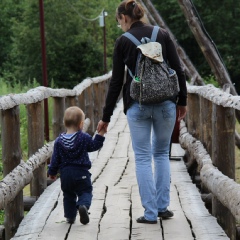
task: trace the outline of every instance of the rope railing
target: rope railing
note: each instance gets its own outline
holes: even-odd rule
[[[187,131],[185,126],[182,125],[180,141],[181,145],[188,150],[185,161],[189,172],[192,177],[199,185],[202,192],[211,196],[211,205],[210,210],[214,216],[218,219],[219,223],[231,239],[235,239],[236,233],[236,221],[240,221],[240,185],[234,181],[236,169],[235,164],[235,146],[238,146],[236,126],[236,116],[240,109],[240,97],[232,95],[228,93],[229,89],[227,84],[223,88],[225,89],[218,89],[212,85],[198,86],[188,86],[188,112],[186,118]]]
[[[111,72],[104,75],[92,78],[85,79],[79,84],[72,89],[54,89],[41,86],[30,90],[28,92],[19,94],[10,94],[0,97],[2,148],[3,171],[5,176],[0,182],[0,209],[4,209],[5,213],[5,218],[4,222],[5,232],[7,239],[14,235],[15,231],[19,225],[21,220],[24,216],[24,205],[23,188],[30,183],[31,196],[37,197],[40,196],[47,186],[46,164],[52,154],[54,141],[44,144],[43,99],[53,98],[53,105],[49,111],[52,111],[53,140],[64,130],[63,121],[64,110],[68,107],[73,106],[79,106],[85,113],[86,117],[83,130],[93,135],[96,128],[97,121],[98,121],[104,104],[107,91],[107,85],[108,81],[111,77]],[[23,161],[20,144],[20,116],[19,105],[26,104],[27,117],[28,123],[26,131],[28,136],[28,153],[30,157],[27,161]]]
[[[187,90],[188,88],[188,93],[194,93],[199,95],[205,98],[218,105],[220,105],[224,107],[228,107],[233,108],[237,110],[240,110],[240,96],[234,96],[226,92],[225,92],[221,89],[217,88],[212,85],[198,86],[192,86],[188,85]]]
[[[218,199],[221,203],[229,209],[237,221],[240,221],[240,207],[239,209],[240,201],[240,184],[237,183],[232,179],[226,176],[215,167],[212,162],[211,158],[209,154],[201,142],[188,133],[185,122],[182,120],[180,128],[180,136],[179,140],[182,147],[187,150],[190,155],[190,157],[196,159],[198,165],[198,169],[200,172],[201,179],[203,183]]]
[[[112,73],[111,74],[111,70],[109,73],[102,76],[100,76],[92,78],[87,78],[85,79],[79,84],[72,89],[54,89],[46,87],[41,86],[30,90],[26,93],[16,94],[10,94],[2,96],[1,95],[0,102],[0,110],[4,110],[12,108],[21,104],[30,104],[35,103],[41,101],[50,97],[66,97],[82,95],[80,94],[86,89],[93,84],[99,83],[105,81],[110,78]]]

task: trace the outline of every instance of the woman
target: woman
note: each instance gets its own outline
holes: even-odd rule
[[[157,223],[157,217],[168,218],[173,216],[173,212],[168,210],[170,199],[170,173],[169,152],[171,135],[174,127],[176,116],[176,102],[177,108],[178,120],[183,119],[186,114],[187,93],[185,75],[174,45],[168,34],[165,30],[160,29],[157,36],[157,40],[162,46],[163,59],[177,72],[180,89],[179,95],[157,104],[139,104],[130,97],[130,86],[132,79],[128,72],[125,84],[123,81],[124,77],[125,65],[134,73],[138,52],[135,45],[125,36],[121,36],[116,40],[113,58],[113,70],[102,118],[98,125],[98,132],[104,127],[107,127],[109,122],[119,95],[123,86],[123,92],[124,112],[127,116],[135,158],[137,180],[142,204],[145,210],[143,216],[137,219],[137,223],[147,223],[152,224]],[[144,11],[140,4],[132,0],[124,0],[118,7],[116,13],[116,18],[123,31],[130,33],[140,41],[144,37],[151,37],[153,26],[147,25],[141,21],[144,15]],[[151,165],[153,157],[154,163],[154,174],[153,174]]]

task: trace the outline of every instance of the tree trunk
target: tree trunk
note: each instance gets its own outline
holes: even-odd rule
[[[213,73],[221,87],[223,87],[226,83],[230,85],[231,93],[234,95],[238,95],[235,88],[232,83],[228,73],[222,61],[221,60],[219,55],[211,39],[208,37],[198,19],[194,10],[194,6],[190,0],[178,0],[178,1],[183,12],[185,16],[189,26],[205,57],[210,66]]]

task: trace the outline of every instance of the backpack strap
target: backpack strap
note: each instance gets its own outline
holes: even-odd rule
[[[141,45],[142,43],[135,37],[130,33],[128,32],[126,32],[122,35],[126,37],[131,41],[137,46]],[[150,41],[153,42],[157,41],[156,40],[159,29],[159,27],[158,26],[154,26],[151,37]],[[128,67],[128,71],[131,77],[134,78],[134,76],[131,70]],[[136,74],[137,69],[137,65],[135,71]],[[139,53],[138,55],[138,59],[140,57]]]
[[[128,32],[126,32],[122,35],[128,38],[130,40],[137,46],[141,45],[141,42],[135,37],[130,33]]]
[[[154,26],[151,37],[151,42],[156,42],[158,32],[160,28],[158,26]]]
[[[131,41],[137,46],[141,45],[141,42],[135,37],[130,33],[128,32],[126,32],[122,35],[126,37]],[[133,78],[134,78],[134,76],[131,70],[128,68],[129,75]],[[138,57],[139,59],[139,54]],[[136,73],[136,68],[135,71]]]
[[[138,45],[142,44],[139,40],[130,33],[128,32],[126,32],[122,35],[128,38],[130,40],[137,46],[140,46]],[[156,42],[158,32],[160,28],[158,26],[154,26],[151,37],[151,42]]]

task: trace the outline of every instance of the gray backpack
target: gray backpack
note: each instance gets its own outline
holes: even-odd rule
[[[133,79],[131,83],[130,90],[130,96],[141,104],[159,103],[172,97],[178,95],[179,91],[179,87],[178,78],[176,72],[172,69],[168,67],[167,63],[163,60],[161,44],[156,41],[157,35],[160,27],[154,26],[152,34],[151,39],[145,37],[141,39],[141,42],[128,32],[124,33],[123,35],[132,41],[137,47],[139,51],[136,64],[135,72],[134,75],[128,67],[129,74]]]

